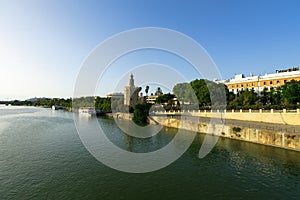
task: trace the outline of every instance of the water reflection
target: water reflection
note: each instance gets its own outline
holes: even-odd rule
[[[175,162],[165,168],[154,172],[142,174],[133,174],[123,173],[112,169],[98,162],[83,146],[76,131],[71,114],[66,112],[55,112],[45,109],[38,109],[38,112],[20,117],[10,118],[0,118],[0,124],[7,121],[11,124],[0,136],[0,159],[1,167],[0,172],[1,182],[0,195],[2,199],[43,199],[47,197],[55,199],[72,199],[76,198],[99,199],[170,199],[174,200],[193,199],[300,199],[300,153],[271,147],[224,138],[220,138],[214,149],[204,159],[199,159],[197,155],[204,138],[205,134],[198,134],[188,151]],[[150,138],[133,138],[123,133],[115,124],[113,120],[104,118],[98,120],[110,141],[126,151],[139,152],[149,152],[168,144],[177,133],[177,129],[165,128],[158,134]],[[94,118],[81,118],[84,123],[92,120]]]

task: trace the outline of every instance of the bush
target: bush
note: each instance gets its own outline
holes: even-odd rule
[[[233,127],[232,130],[234,130],[232,131],[236,133],[241,131],[241,128],[239,127]]]
[[[139,104],[135,105],[134,110],[133,121],[138,125],[142,126],[146,126],[148,124],[148,120],[149,110],[151,106],[152,105],[145,103],[141,103],[143,104]]]

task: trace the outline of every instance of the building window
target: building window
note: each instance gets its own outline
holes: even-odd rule
[[[277,84],[280,84],[280,82],[281,81],[277,80]]]
[[[252,83],[252,87],[254,87],[254,83]]]
[[[238,84],[235,86],[238,87]]]
[[[270,84],[273,84],[272,80],[271,82],[270,80]]]
[[[232,92],[234,92],[234,89],[232,89]]]
[[[266,82],[264,82],[264,85],[266,85]]]
[[[242,87],[244,87],[242,83],[241,86]]]
[[[284,80],[284,83],[288,82],[286,81],[288,80]]]

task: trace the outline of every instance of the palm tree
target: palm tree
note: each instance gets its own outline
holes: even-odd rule
[[[145,89],[146,96],[148,96],[149,88],[148,84]]]
[[[158,87],[155,93],[155,95],[159,96],[163,94],[163,93],[160,87]]]

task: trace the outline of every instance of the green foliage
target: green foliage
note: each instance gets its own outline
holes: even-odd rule
[[[9,103],[13,105],[22,105],[35,106],[39,106],[50,107],[54,105],[57,106],[61,106],[65,108],[70,108],[74,105],[74,108],[86,107],[94,107],[99,110],[106,111],[110,111],[111,109],[111,98],[91,97],[79,97],[81,98],[76,98],[72,100],[72,98],[66,98],[68,99],[60,98],[51,98],[53,99],[47,98],[35,98],[34,100],[30,100],[22,101],[15,100]]]
[[[261,106],[259,107],[266,109],[278,109],[287,108],[294,109],[299,106],[300,100],[300,81],[297,81],[293,80],[291,81],[286,83],[282,86],[277,88],[272,88],[269,90],[266,88],[262,91],[259,100]]]
[[[177,109],[177,105],[175,105],[175,101],[173,100],[177,97],[173,94],[167,93],[168,94],[164,94],[158,97],[157,96],[156,103],[157,104],[162,104],[164,105],[164,109],[168,111],[176,110]]]
[[[283,86],[276,88],[271,88],[269,91],[266,87],[261,93],[259,97],[253,90],[247,90],[240,92],[236,95],[229,91],[224,84],[217,84],[211,81],[200,79],[201,80],[196,79],[190,83],[180,83],[175,85],[173,89],[173,94],[162,94],[161,88],[157,88],[156,94],[160,94],[155,103],[163,104],[166,110],[188,110],[197,109],[209,109],[213,106],[219,106],[221,110],[226,108],[222,104],[225,97],[227,101],[227,109],[278,109],[289,108],[291,109],[300,108],[300,81],[293,80],[284,84]],[[40,106],[51,107],[52,105],[61,106],[68,108],[72,107],[76,108],[85,107],[94,107],[99,110],[108,111],[115,110],[113,111],[128,112],[133,112],[133,108],[124,105],[124,99],[120,97],[111,99],[112,98],[93,97],[82,97],[73,99],[69,98],[66,99],[62,98],[35,98],[30,100],[22,101],[15,100],[13,101],[4,101],[1,103],[16,105]],[[136,114],[137,123],[141,122],[141,124],[145,123],[145,118],[139,119],[144,115],[148,115],[149,109],[142,112],[142,107],[137,106],[138,110]],[[180,103],[174,105],[173,97],[176,97]],[[148,94],[149,86],[146,86],[145,94]],[[211,105],[211,101],[216,104]],[[224,89],[226,94],[224,98]],[[145,104],[144,108],[148,108]]]
[[[189,83],[181,83],[174,86],[173,91],[181,103],[181,106],[185,101],[185,103],[192,104],[197,104],[198,102],[199,107],[198,106],[193,109],[196,109],[200,107],[200,108],[204,109],[208,109],[212,106],[215,108],[221,109],[225,109],[226,105],[225,106],[226,98],[226,88],[224,84],[218,84],[214,82],[202,79],[199,80],[197,79],[188,84]],[[212,104],[213,101],[213,106]]]
[[[232,129],[234,133],[237,133],[241,131],[241,128],[239,127],[233,127]]]
[[[73,106],[74,108],[89,107],[94,107],[95,105],[95,98],[90,96],[91,97],[86,97],[74,98],[73,101]]]
[[[111,98],[106,98],[96,97],[95,100],[95,108],[98,110],[106,111],[110,111],[111,109]]]
[[[185,103],[190,104],[195,104],[197,101],[197,97],[196,99],[195,93],[192,87],[189,83],[178,83],[180,84],[176,84],[173,88],[173,92],[176,96],[179,101],[181,102],[181,106],[183,106]]]
[[[285,102],[289,104],[293,104],[295,105],[300,103],[300,81],[297,81],[293,80],[289,82],[288,82],[281,87],[282,95],[282,97]]]
[[[168,103],[172,104],[173,102],[173,100],[176,96],[174,94],[166,93],[168,94],[164,94],[162,95],[157,97],[156,102],[157,103],[159,104],[164,103]]]
[[[271,88],[270,91],[266,88],[261,92],[260,101],[262,105],[280,105],[282,102],[282,88],[280,88],[274,89],[276,88]]]
[[[141,103],[143,104],[139,104],[135,105],[134,110],[133,120],[137,125],[144,126],[148,124],[148,120],[149,110],[151,106],[152,105],[145,103]]]
[[[155,95],[159,96],[162,95],[163,95],[163,93],[160,87],[158,87],[155,93]]]
[[[9,104],[17,106],[25,105],[28,106],[37,106],[50,107],[53,105],[62,106],[67,108],[68,107],[72,107],[72,99],[70,98],[66,99],[60,98],[52,98],[54,99],[46,98],[36,98],[32,99],[23,101],[15,100],[6,102],[4,103]]]
[[[248,109],[253,107],[255,107],[253,106],[258,104],[259,97],[258,99],[258,94],[256,93],[252,90],[250,91],[247,90],[240,92],[237,96],[228,103],[228,108],[233,109]]]
[[[300,99],[300,81],[293,80],[286,83],[282,86],[277,88],[270,88],[270,90],[267,88],[264,89],[259,96],[253,91],[243,91],[235,95],[227,91],[228,108],[231,109],[281,109],[285,108],[294,109],[299,107]]]
[[[198,100],[199,106],[201,107],[210,106],[211,104],[210,94],[208,88],[207,83],[206,85],[206,80],[202,79],[199,80],[197,79],[193,81],[192,80],[191,85],[195,93]]]
[[[241,91],[236,95],[228,90],[228,88],[223,84],[218,84],[208,80],[200,79],[201,80],[196,79],[190,83],[180,83],[174,86],[173,91],[180,103],[181,109],[182,109],[183,104],[192,104],[198,101],[200,109],[209,109],[213,106],[221,109],[225,109],[225,105],[221,105],[224,103],[224,98],[226,98],[227,104],[227,109],[275,109],[290,108],[295,109],[296,107],[300,107],[300,81],[293,80],[280,87],[276,88],[272,88],[269,90],[266,88],[262,91],[260,96],[252,90],[248,91],[249,90]],[[161,98],[156,102],[161,103],[165,103]],[[195,102],[193,96],[194,94],[197,100]],[[186,105],[184,109],[189,109]],[[224,97],[224,92],[225,90],[226,97]],[[211,105],[211,102],[214,102],[214,105]]]
[[[107,97],[95,97],[89,96],[91,97],[82,97],[73,99],[73,102],[74,108],[89,107],[95,107],[95,109],[103,111],[111,111],[111,98]],[[54,104],[52,105],[56,105],[58,104]]]

